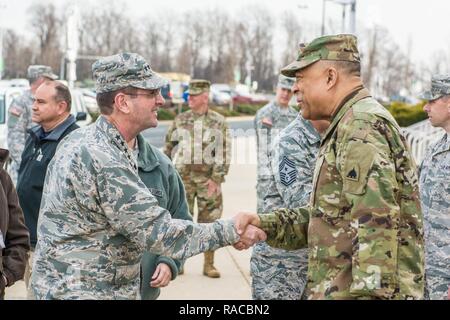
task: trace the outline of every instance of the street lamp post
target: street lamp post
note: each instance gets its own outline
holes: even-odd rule
[[[350,32],[353,34],[357,33],[356,32],[356,0],[353,0],[351,4],[350,15]]]
[[[321,29],[322,36],[325,35],[325,15],[326,1],[330,1],[343,6],[342,21],[342,33],[346,32],[345,24],[346,16],[346,8],[349,4],[350,8],[350,15],[349,32],[353,34],[355,34],[356,30],[356,0],[323,0],[322,17],[322,31]]]
[[[0,79],[2,79],[4,67],[3,52],[3,28],[0,24]],[[0,13],[1,11],[1,10],[6,8],[6,5],[4,4],[0,4]]]
[[[78,54],[79,42],[79,13],[77,5],[72,4],[68,9],[66,13],[67,14],[66,37],[66,62],[68,62],[68,66],[66,74],[67,79],[69,88],[73,88],[76,80],[76,62]]]
[[[322,9],[322,18],[321,35],[324,36],[325,34],[325,17],[326,5],[326,1],[329,1],[327,0],[323,0]]]

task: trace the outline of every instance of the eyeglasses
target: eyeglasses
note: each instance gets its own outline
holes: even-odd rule
[[[149,90],[149,93],[130,93],[124,92],[123,94],[131,96],[146,96],[150,98],[154,98],[160,94],[161,90],[159,89],[155,90]]]

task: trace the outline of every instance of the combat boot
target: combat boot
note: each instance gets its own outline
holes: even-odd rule
[[[209,277],[214,278],[218,278],[220,277],[220,273],[219,272],[214,266],[214,251],[208,251],[204,253],[205,257],[204,267],[203,274]]]

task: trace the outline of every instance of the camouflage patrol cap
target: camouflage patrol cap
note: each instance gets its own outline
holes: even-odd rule
[[[346,34],[341,34],[339,35],[330,35],[317,38],[300,50],[299,55],[296,60],[281,70],[282,74],[289,77],[295,77],[295,73],[299,70],[304,68],[320,60],[347,61],[360,63],[360,57],[357,46],[357,39],[354,35]]]
[[[280,88],[291,90],[295,82],[295,78],[289,77],[283,76],[285,75],[280,74],[278,80],[278,82],[277,87]]]
[[[450,75],[436,75],[432,77],[431,82],[431,86],[430,90],[423,92],[420,96],[421,99],[430,101],[431,100],[435,100],[440,98],[446,95],[450,95]]]
[[[117,90],[131,86],[130,87],[149,90],[158,89],[166,85],[169,82],[155,73],[150,67],[143,57],[135,53],[124,52],[115,55],[104,57],[96,61],[92,66],[93,77],[96,82],[96,89],[97,93],[103,93]]]
[[[58,80],[58,75],[54,74],[51,67],[43,65],[30,65],[28,68],[27,72],[27,76],[29,80],[35,80],[39,78],[40,77],[44,77],[48,78],[52,80]]]
[[[198,95],[205,92],[209,92],[210,86],[211,85],[210,81],[201,79],[194,79],[189,82],[189,87],[188,91],[189,95]]]

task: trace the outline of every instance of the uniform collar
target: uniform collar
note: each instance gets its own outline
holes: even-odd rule
[[[435,155],[444,152],[450,151],[450,135],[449,133],[445,133],[441,139],[436,143],[436,147],[433,151],[434,156]]]
[[[205,113],[201,114],[194,113],[192,110],[190,110],[192,113],[194,119],[199,119],[203,117],[206,117],[204,118],[208,117],[209,110],[209,106],[207,110]]]
[[[60,138],[68,128],[76,122],[76,120],[74,116],[73,115],[69,115],[64,121],[51,131],[51,133],[43,139],[41,140],[48,141],[58,141]],[[40,131],[43,130],[42,126],[38,125],[28,130],[29,133],[33,135],[38,139],[40,135]]]
[[[155,168],[159,167],[160,163],[154,151],[152,146],[147,142],[146,142],[144,138],[140,133],[137,137],[138,146],[139,150],[138,159],[138,168],[146,172],[150,172],[154,170]]]
[[[351,109],[354,104],[361,100],[371,96],[369,91],[363,86],[359,86],[354,90],[345,98],[344,98],[333,117],[332,121],[329,127],[324,135],[322,140],[322,144],[327,140],[330,135],[334,132],[336,127],[345,114]]]
[[[296,121],[300,121],[302,124],[302,131],[304,131],[305,135],[306,138],[311,145],[316,144],[314,143],[320,142],[321,138],[320,134],[318,132],[313,126],[311,122],[311,121],[305,119],[299,114]]]
[[[99,116],[95,124],[98,129],[106,134],[110,141],[112,143],[118,147],[120,151],[122,151],[125,156],[136,171],[138,169],[135,157],[132,153],[132,150],[128,146],[126,142],[120,133],[115,126],[111,123],[103,116]]]

